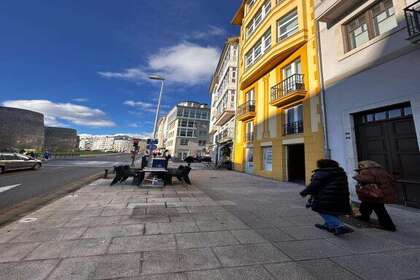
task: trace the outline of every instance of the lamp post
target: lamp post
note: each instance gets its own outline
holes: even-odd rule
[[[150,76],[149,79],[153,80],[157,80],[161,81],[161,88],[159,96],[157,109],[155,119],[153,134],[153,138],[156,138],[156,133],[158,120],[160,112],[161,100],[164,86],[164,82],[165,80],[163,77],[159,76],[155,75],[157,76]]]

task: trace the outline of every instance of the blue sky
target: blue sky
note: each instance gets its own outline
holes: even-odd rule
[[[74,127],[82,134],[147,134],[153,130],[154,111],[160,86],[160,82],[152,82],[147,79],[148,74],[160,73],[168,79],[164,92],[163,111],[167,110],[180,101],[191,100],[209,103],[208,84],[226,38],[239,32],[238,28],[229,23],[241,0],[72,0],[38,1],[2,0],[0,4],[0,33],[2,37],[0,45],[0,105],[30,109],[45,113],[47,125]]]

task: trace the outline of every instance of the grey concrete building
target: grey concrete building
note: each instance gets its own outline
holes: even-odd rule
[[[207,154],[207,147],[209,135],[209,126],[210,110],[207,104],[198,103],[198,102],[187,101],[177,104],[168,114],[166,120],[166,130],[167,132],[165,142],[166,148],[174,158],[182,160],[189,156],[201,156]]]
[[[42,151],[44,144],[44,117],[42,114],[26,110],[6,107],[0,107],[0,151],[8,151],[26,149],[40,151]]]
[[[332,158],[339,161],[351,178],[359,160],[375,160],[385,167],[395,178],[400,204],[420,208],[420,152],[419,148],[420,132],[420,53],[420,1],[406,0],[372,0],[356,1],[318,0],[316,4],[316,16],[319,26],[320,57],[322,61],[320,71],[322,79],[325,99],[327,137],[326,142]],[[357,201],[354,181],[350,179],[352,198]]]
[[[79,138],[75,129],[55,127],[45,127],[45,136],[44,140],[45,144],[44,143],[45,150],[48,150],[50,152],[73,152],[78,150],[79,144]]]

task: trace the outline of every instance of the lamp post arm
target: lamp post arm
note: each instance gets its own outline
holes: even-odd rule
[[[159,116],[160,112],[161,102],[164,86],[164,80],[162,80],[160,92],[159,96],[157,109],[156,112],[154,127],[153,134],[153,138],[156,138],[157,126]]]

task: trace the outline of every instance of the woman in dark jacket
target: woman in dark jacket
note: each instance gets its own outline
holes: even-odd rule
[[[354,231],[350,228],[346,227],[340,219],[339,216],[351,214],[352,210],[350,203],[350,197],[347,176],[345,172],[336,161],[324,159],[317,162],[318,169],[314,170],[310,185],[299,194],[304,197],[308,195],[312,195],[312,201],[311,206],[312,210],[320,214],[326,224],[316,224],[315,226],[321,229],[329,231],[337,235],[348,233]]]
[[[379,163],[372,161],[363,161],[358,164],[358,173],[354,178],[361,187],[368,185],[374,185],[382,191],[383,197],[379,198],[359,197],[361,204],[359,210],[362,215],[355,218],[368,222],[373,211],[375,211],[379,223],[383,229],[391,231],[396,231],[396,227],[388,213],[385,207],[385,204],[394,204],[397,200],[396,193],[394,187],[393,178]]]

